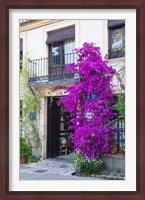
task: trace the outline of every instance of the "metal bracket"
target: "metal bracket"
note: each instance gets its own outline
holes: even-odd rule
[[[35,94],[31,86],[29,86],[30,89],[33,95],[34,97],[35,95]]]

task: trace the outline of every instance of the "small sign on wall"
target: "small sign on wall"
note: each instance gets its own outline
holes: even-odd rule
[[[30,121],[36,121],[36,112],[30,112],[29,115]]]
[[[92,118],[92,113],[91,112],[87,112],[85,116],[88,120],[91,120]]]
[[[89,94],[88,98],[91,99],[96,99],[94,100],[98,101],[98,96],[92,93],[90,94]]]

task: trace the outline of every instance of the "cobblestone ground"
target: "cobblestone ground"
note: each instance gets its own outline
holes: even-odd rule
[[[71,161],[69,157],[69,155],[65,156],[59,156],[55,158],[46,159],[38,162],[36,163],[28,164],[24,164],[20,165],[20,180],[104,180],[103,178],[99,177],[84,177],[74,176],[70,175],[74,172],[75,172],[75,167],[73,163]]]

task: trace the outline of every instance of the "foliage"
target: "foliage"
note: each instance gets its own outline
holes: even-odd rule
[[[71,136],[74,142],[74,148],[76,152],[80,152],[83,156],[87,156],[88,158],[97,159],[104,156],[105,153],[109,151],[109,142],[112,140],[114,131],[116,129],[112,122],[117,116],[117,114],[112,106],[115,102],[114,96],[112,90],[114,86],[112,83],[112,77],[116,74],[116,70],[111,67],[107,65],[108,61],[102,59],[99,46],[98,48],[92,43],[84,43],[83,47],[79,49],[75,49],[78,55],[78,59],[76,64],[70,64],[67,66],[68,70],[74,73],[79,73],[81,77],[81,82],[77,82],[74,86],[68,88],[67,90],[68,96],[60,100],[59,105],[62,103],[66,105],[66,110],[70,112],[71,120],[72,125],[68,128],[74,130],[71,134]]]
[[[122,139],[121,142],[120,140],[121,148],[124,152],[125,150],[125,139]]]
[[[21,73],[22,80],[21,85],[21,89],[23,93],[23,105],[24,103],[23,110],[23,115],[25,115],[29,112],[33,112],[34,111],[36,112],[40,110],[40,97],[39,92],[38,94],[36,90],[35,92],[35,96],[33,95],[28,86],[28,71],[26,67],[23,67],[23,69]]]
[[[67,141],[70,137],[70,132],[69,131],[65,131],[65,135],[64,136]]]
[[[121,93],[117,94],[117,100],[113,107],[118,113],[117,119],[116,119],[117,121],[124,120],[125,120],[125,85],[124,85],[122,80],[125,80],[125,67],[123,64],[118,71],[115,73],[117,74],[115,74],[119,84],[118,84],[120,87],[120,92]]]
[[[40,111],[40,93],[36,90],[33,88],[35,95],[33,94],[28,85],[28,81],[29,75],[27,63],[27,58],[26,56],[23,60],[23,66],[20,74],[21,80],[20,88],[22,99],[22,105],[23,103],[22,110],[22,129],[23,135],[27,141],[29,141],[34,147],[34,145],[39,147],[41,143],[40,144],[41,139],[39,135],[39,128],[37,125],[36,120],[38,120],[38,116],[35,120],[31,120],[30,113],[34,113],[38,115]]]
[[[119,88],[118,87],[119,94],[117,94],[117,100],[114,106],[113,107],[118,113],[118,115],[116,119],[115,118],[114,122],[116,121],[125,120],[125,86],[123,82],[125,82],[125,66],[124,64],[118,67],[120,68],[116,71],[115,75],[117,79]],[[120,50],[120,55],[119,53],[118,58],[124,57],[125,53],[125,47],[123,47],[115,50]],[[125,36],[121,35],[123,34],[118,34],[118,40],[124,41],[125,43]],[[106,54],[105,57],[106,58],[107,58],[110,56]]]
[[[73,153],[71,156],[71,158],[73,161],[78,171],[79,169],[80,173],[84,175],[97,174],[101,171],[104,170],[105,164],[103,160],[101,159],[94,160],[94,159],[89,158],[85,156],[83,156],[79,153]]]
[[[125,95],[121,93],[117,95],[117,100],[115,104],[114,103],[113,107],[118,113],[118,117],[117,115],[116,121],[125,120]]]
[[[29,163],[39,162],[37,161],[39,160],[36,156],[32,155],[34,156],[28,156],[27,161]]]
[[[21,137],[20,140],[20,157],[25,156],[26,156],[27,159],[28,157],[28,156],[32,155],[32,150],[30,145],[25,142],[24,138]]]

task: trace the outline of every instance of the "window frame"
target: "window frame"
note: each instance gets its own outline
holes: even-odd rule
[[[112,50],[112,39],[113,31],[118,29],[122,29],[124,38],[125,36],[125,20],[108,20],[108,59],[112,59],[121,57],[125,57],[125,52],[122,50],[115,50],[117,51]],[[125,48],[125,37],[123,40],[123,48]]]

